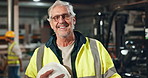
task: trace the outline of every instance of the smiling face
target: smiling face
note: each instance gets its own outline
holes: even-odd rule
[[[51,18],[50,23],[51,27],[54,31],[56,33],[57,37],[67,37],[73,34],[74,25],[76,21],[74,16],[71,15],[67,7],[66,6],[58,5],[60,6],[55,6],[50,13],[51,13]]]

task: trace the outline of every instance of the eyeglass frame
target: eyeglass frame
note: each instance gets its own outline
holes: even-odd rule
[[[61,18],[65,20],[69,20],[69,18],[73,15],[69,13],[63,13],[65,14],[55,15],[53,18],[52,16],[47,20],[51,19],[49,20],[55,20],[53,21],[58,22],[60,18],[61,15],[63,17]]]

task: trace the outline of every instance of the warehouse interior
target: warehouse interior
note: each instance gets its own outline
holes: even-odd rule
[[[148,78],[148,59],[147,61],[148,53],[148,0],[61,0],[63,1],[67,1],[71,3],[74,7],[74,11],[76,14],[76,19],[77,19],[76,23],[75,30],[79,31],[85,36],[89,37],[94,38],[102,42],[102,43],[108,51],[113,60],[113,61],[118,72],[122,77],[123,78]],[[35,2],[32,0],[0,0],[0,67],[2,67],[6,58],[8,45],[6,41],[5,40],[5,36],[4,36],[7,30],[11,30],[15,31],[16,35],[15,42],[16,40],[19,44],[23,53],[23,64],[24,72],[20,72],[21,77],[23,78],[25,70],[34,51],[34,50],[42,44],[46,43],[46,42],[49,38],[54,33],[50,26],[49,22],[47,21],[48,15],[47,11],[48,9],[56,0],[41,0],[37,2]],[[8,78],[7,75],[7,70],[3,71],[0,71],[0,78]]]

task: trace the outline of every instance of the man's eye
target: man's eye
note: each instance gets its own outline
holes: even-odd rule
[[[65,14],[64,17],[69,17],[71,15]]]
[[[53,19],[58,19],[59,17],[60,16],[57,16],[53,17]]]

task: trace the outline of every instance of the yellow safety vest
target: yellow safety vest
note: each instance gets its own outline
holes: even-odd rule
[[[8,64],[19,64],[19,60],[17,59],[19,59],[17,55],[13,52],[12,51],[12,50],[14,46],[15,44],[16,46],[16,42],[13,42],[8,48],[8,55],[7,60],[8,58]]]
[[[116,72],[114,65],[111,58],[110,57],[110,56],[106,50],[100,42],[96,40],[92,39],[85,38],[87,39],[85,40],[87,40],[85,44],[83,44],[78,53],[76,57],[75,65],[77,76],[79,78],[121,78],[119,74],[117,73]],[[37,78],[36,77],[38,71],[37,64],[39,61],[37,61],[38,55],[37,57],[39,48],[37,48],[34,53],[32,57],[28,66],[25,74],[29,77],[33,78]],[[58,59],[51,49],[46,47],[44,47],[44,52],[42,60],[44,60],[39,64],[43,64],[40,66],[44,66],[49,63],[53,62],[60,63]],[[92,46],[95,44],[96,44],[96,46]],[[91,41],[91,45],[90,43]],[[41,56],[40,54],[39,56]],[[96,51],[93,51],[94,50]],[[53,59],[50,59],[51,58]]]

